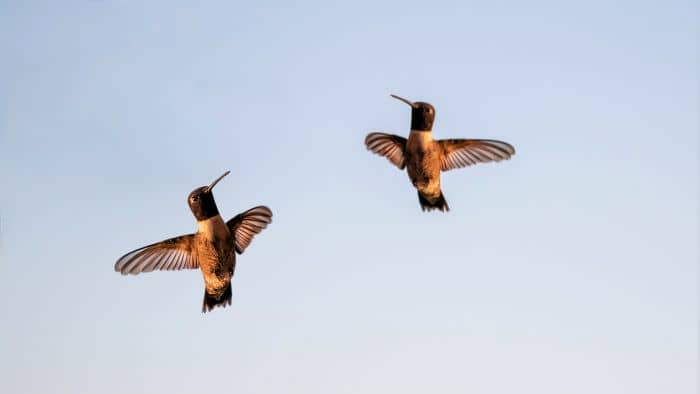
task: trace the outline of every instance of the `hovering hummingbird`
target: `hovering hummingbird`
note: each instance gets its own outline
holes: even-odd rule
[[[264,206],[258,206],[237,215],[225,223],[218,211],[212,192],[213,187],[231,171],[227,171],[208,186],[199,187],[191,192],[188,197],[188,204],[197,221],[198,229],[196,233],[175,237],[134,250],[119,258],[115,264],[114,270],[124,275],[163,270],[201,269],[205,285],[202,312],[207,312],[219,306],[224,307],[231,304],[232,292],[230,283],[234,273],[236,258],[236,252],[241,255],[250,244],[254,236],[262,231],[272,220],[272,211]]]
[[[373,152],[383,156],[400,169],[407,168],[409,178],[418,191],[418,198],[423,211],[437,209],[441,211],[450,211],[440,187],[440,172],[468,166],[481,162],[499,161],[509,158],[516,153],[514,147],[505,142],[495,140],[475,139],[456,139],[434,140],[432,136],[432,128],[435,116],[435,110],[431,104],[424,102],[413,102],[392,94],[391,96],[411,106],[412,110],[410,133],[408,139],[400,136],[382,133],[369,133],[365,139],[365,146]]]

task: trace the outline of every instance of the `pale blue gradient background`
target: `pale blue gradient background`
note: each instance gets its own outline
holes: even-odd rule
[[[0,258],[0,393],[431,393],[696,393],[698,388],[698,170],[699,4],[695,1],[493,2],[356,2],[333,5],[323,1],[257,5],[253,2],[169,2],[86,1],[2,2],[0,6],[0,175],[2,180]],[[228,168],[233,172],[214,191],[220,209],[226,218],[259,203],[274,209],[274,222],[238,260],[232,307],[201,315],[202,281],[199,272],[165,272],[125,278],[112,271],[115,259],[135,247],[195,230],[185,197],[194,188],[208,183]],[[512,161],[445,173],[442,184],[453,212],[423,214],[405,174],[365,150],[362,139],[370,131],[408,132],[410,110],[388,94],[432,102],[437,108],[435,136],[497,138],[513,143],[519,151]]]

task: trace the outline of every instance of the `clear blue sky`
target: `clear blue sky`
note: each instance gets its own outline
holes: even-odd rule
[[[390,2],[360,1],[334,5],[324,1],[269,4],[222,2],[6,1],[0,2],[0,311],[0,392],[7,393],[466,393],[697,393],[698,297],[699,15],[698,1],[591,1]],[[220,210],[226,218],[260,203],[272,207],[275,221],[238,260],[232,307],[201,315],[202,281],[200,272],[160,272],[125,278],[112,271],[115,260],[130,249],[196,229],[185,198],[192,189],[211,182],[227,168],[233,172],[214,189]],[[452,212],[423,214],[406,175],[364,149],[363,138],[370,130],[407,134],[410,117],[407,106],[389,97],[390,92],[436,106],[435,137],[499,138],[515,145],[518,154],[511,161],[448,172],[442,184]]]

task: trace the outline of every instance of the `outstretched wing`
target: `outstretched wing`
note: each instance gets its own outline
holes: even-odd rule
[[[385,157],[399,169],[405,169],[405,151],[407,140],[400,136],[382,133],[369,133],[365,139],[365,146],[371,151],[377,154]]]
[[[272,222],[272,212],[267,206],[258,206],[237,215],[228,221],[227,225],[230,231],[235,236],[235,248],[238,253],[242,254],[252,241],[252,239]]]
[[[119,272],[124,275],[130,274],[135,275],[144,272],[150,272],[154,270],[170,270],[197,269],[199,265],[196,253],[193,253],[194,247],[194,234],[190,234],[172,238],[140,248],[130,252],[119,258],[115,264],[115,271]]]
[[[513,146],[503,141],[478,139],[448,139],[437,141],[442,153],[441,171],[447,171],[453,169],[460,168],[479,163],[483,163],[508,159],[515,154],[515,150]]]

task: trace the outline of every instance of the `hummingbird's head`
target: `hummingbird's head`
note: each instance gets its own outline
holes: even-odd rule
[[[391,97],[399,100],[409,105],[412,109],[411,126],[411,130],[431,131],[435,116],[435,110],[433,106],[426,102],[413,102],[392,94]]]
[[[199,187],[191,192],[188,197],[188,204],[193,214],[198,221],[205,220],[215,216],[219,214],[212,192],[213,187],[231,171],[227,171],[208,186]]]

